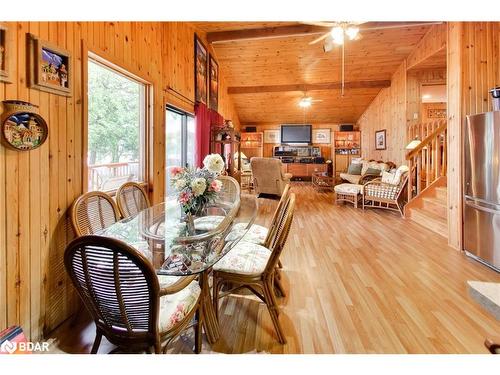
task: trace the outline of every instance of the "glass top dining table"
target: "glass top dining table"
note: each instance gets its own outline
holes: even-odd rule
[[[234,201],[218,200],[210,204],[194,217],[195,233],[189,233],[185,218],[180,205],[175,199],[168,199],[164,202],[153,206],[140,212],[135,216],[122,220],[95,234],[118,239],[133,247],[151,261],[158,275],[184,276],[200,273],[208,270],[233,248],[246,233],[253,223],[257,214],[258,203],[255,195],[243,194]]]

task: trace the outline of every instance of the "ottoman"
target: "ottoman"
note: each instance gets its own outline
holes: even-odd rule
[[[342,183],[334,187],[335,195],[335,203],[337,204],[342,201],[346,202],[353,203],[354,207],[357,208],[359,199],[362,193],[363,185],[346,183]]]

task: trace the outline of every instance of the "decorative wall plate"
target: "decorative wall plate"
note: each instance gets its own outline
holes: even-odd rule
[[[2,114],[0,118],[1,132],[2,142],[9,148],[20,151],[29,151],[37,148],[43,144],[47,138],[48,134],[48,127],[46,122],[38,113],[38,107],[27,102],[10,100],[2,102]]]

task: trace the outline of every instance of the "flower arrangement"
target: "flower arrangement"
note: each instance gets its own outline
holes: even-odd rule
[[[222,183],[217,178],[222,172],[224,168],[224,162],[222,158],[219,154],[211,154],[206,156],[203,162],[203,168],[189,168],[176,167],[172,168],[171,173],[172,178],[171,183],[178,193],[178,200],[182,207],[183,213],[193,215],[208,203],[214,200],[222,188]]]

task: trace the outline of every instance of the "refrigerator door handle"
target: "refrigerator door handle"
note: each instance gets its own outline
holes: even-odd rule
[[[466,200],[466,205],[479,210],[482,211],[494,214],[500,214],[500,211],[482,206],[472,202],[473,201]]]

